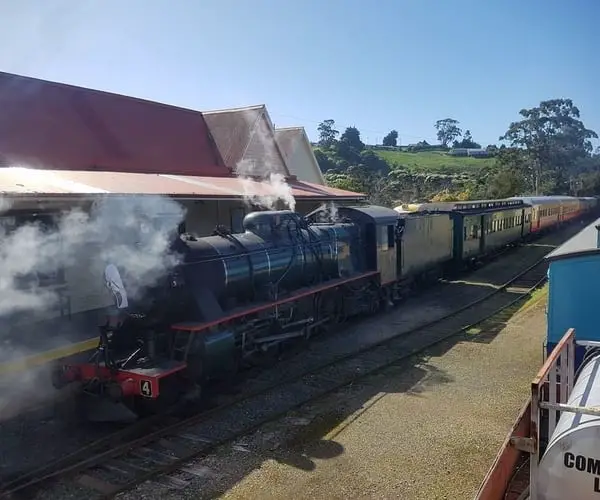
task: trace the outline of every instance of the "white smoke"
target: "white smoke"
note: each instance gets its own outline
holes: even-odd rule
[[[243,195],[246,202],[254,204],[270,210],[275,210],[279,208],[279,202],[282,202],[289,210],[294,211],[296,203],[291,187],[287,184],[283,175],[278,173],[270,173],[267,178],[259,178],[259,182],[269,187],[269,192],[265,194],[256,194],[257,183],[249,177],[246,177],[238,174],[244,191]]]
[[[338,210],[336,205],[334,201],[333,200],[325,204],[326,205],[325,209],[328,213],[330,218],[334,222],[338,220]]]
[[[169,246],[172,241],[173,232],[184,217],[184,209],[173,200],[162,197],[104,197],[95,202],[89,212],[75,209],[60,216],[55,228],[42,227],[39,223],[30,223],[7,232],[3,227],[0,234],[0,316],[26,310],[38,310],[53,306],[58,298],[51,287],[41,286],[37,277],[54,273],[57,269],[73,267],[82,261],[94,260],[106,263],[112,262],[136,278],[133,288],[127,292],[134,295],[143,287],[150,286],[170,267],[176,264],[176,256],[169,253]],[[77,276],[83,282],[90,277]],[[161,221],[161,215],[165,221],[156,225],[156,220]],[[69,283],[73,289],[76,283]]]
[[[107,263],[113,263],[126,273],[127,283],[128,296],[133,298],[146,287],[155,284],[156,280],[178,262],[179,256],[172,253],[170,247],[179,224],[185,215],[183,207],[170,198],[155,196],[136,196],[118,197],[104,196],[96,201],[89,210],[73,209],[59,216],[56,227],[47,229],[38,223],[31,223],[8,230],[4,226],[0,231],[0,321],[7,326],[0,331],[0,362],[21,364],[24,358],[41,350],[48,349],[72,342],[67,333],[76,327],[67,322],[51,327],[44,323],[39,323],[32,327],[31,322],[48,318],[58,299],[54,288],[38,281],[39,275],[55,273],[58,267],[65,267],[67,283],[73,297],[93,290],[107,293],[100,273],[94,274],[93,267],[101,271]],[[50,364],[36,369],[25,369],[14,372],[0,372],[0,419],[8,418],[33,405],[48,402],[58,394],[50,385]],[[0,211],[11,206],[0,197]],[[32,352],[31,342],[37,347]],[[4,220],[11,214],[3,214]]]
[[[330,223],[335,222],[339,222],[339,218],[338,209],[334,201],[330,201],[323,203],[316,209],[312,211],[309,215],[311,217],[317,222],[325,222]]]
[[[12,204],[10,200],[6,197],[0,196],[0,215],[7,211],[11,208]]]
[[[236,174],[241,181],[244,192],[243,195],[246,202],[268,209],[279,209],[281,203],[290,210],[295,211],[296,201],[292,193],[292,189],[286,181],[284,173],[286,168],[274,137],[267,125],[268,118],[261,113],[257,114],[256,110],[248,110],[242,114],[246,124],[251,133],[250,143],[246,151],[252,151],[252,156],[261,160],[243,158],[236,164]],[[261,183],[267,187],[266,192],[256,192],[264,190],[255,183]]]

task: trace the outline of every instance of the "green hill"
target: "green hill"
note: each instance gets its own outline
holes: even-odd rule
[[[376,154],[387,161],[393,167],[403,167],[414,172],[424,172],[449,174],[460,173],[472,173],[484,167],[493,165],[496,159],[492,158],[486,158],[458,157],[451,156],[442,151],[426,151],[413,153],[409,152],[382,150],[375,150]]]

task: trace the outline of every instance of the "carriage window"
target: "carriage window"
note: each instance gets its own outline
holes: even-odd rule
[[[394,226],[392,225],[388,225],[387,227],[388,249],[394,248],[395,244],[395,237]]]

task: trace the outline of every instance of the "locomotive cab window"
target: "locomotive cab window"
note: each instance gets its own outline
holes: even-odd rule
[[[395,244],[395,233],[394,226],[392,225],[388,225],[387,228],[387,233],[388,247],[389,249],[394,248]]]

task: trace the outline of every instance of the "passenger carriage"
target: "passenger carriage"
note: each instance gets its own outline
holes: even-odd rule
[[[584,209],[579,198],[568,196],[536,196],[532,197],[515,197],[510,199],[517,199],[521,200],[532,207],[531,224],[531,233],[543,232],[549,230],[562,222],[565,222],[580,216],[584,213]]]

